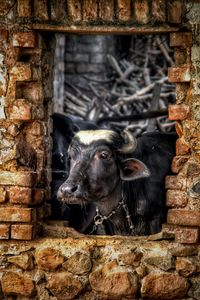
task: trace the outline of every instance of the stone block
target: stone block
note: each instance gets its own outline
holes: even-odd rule
[[[81,2],[78,0],[68,0],[67,3],[67,12],[70,19],[75,22],[77,21],[81,21]]]
[[[8,107],[8,118],[12,120],[30,120],[32,117],[32,108],[30,103],[29,103],[24,99],[17,99],[12,105]]]
[[[51,271],[55,270],[59,267],[64,263],[64,256],[59,252],[61,251],[51,248],[45,248],[40,250],[40,249],[36,251],[35,257],[36,263],[39,269],[42,269],[46,271]]]
[[[200,298],[200,277],[197,273],[197,275],[190,278],[191,286],[191,287],[188,293],[188,296],[191,297],[189,300],[191,299],[191,300],[195,299],[199,300]]]
[[[164,23],[166,20],[166,1],[164,0],[153,0],[152,3],[152,11],[153,21],[159,22],[160,23]]]
[[[30,17],[32,12],[31,5],[31,0],[18,0],[17,4],[17,8],[18,16],[21,17]]]
[[[31,253],[27,252],[28,253],[22,253],[22,254],[9,257],[8,258],[8,262],[24,270],[29,270],[33,269],[34,264],[33,261],[33,257]]]
[[[0,224],[0,240],[5,239],[9,239],[10,235],[10,224]]]
[[[8,206],[6,207],[0,207],[0,222],[30,222],[35,221],[35,211],[31,208],[27,208]]]
[[[9,73],[10,77],[11,80],[18,81],[30,81],[32,78],[32,74],[30,64],[23,63],[19,63],[12,67]]]
[[[170,46],[173,47],[184,47],[186,48],[192,46],[192,33],[190,32],[174,32],[176,33],[171,33],[170,36]]]
[[[197,257],[191,258],[192,257],[188,258],[178,257],[176,261],[176,270],[179,274],[179,275],[184,277],[188,277],[195,274],[196,273],[200,271],[199,263],[199,259]]]
[[[14,295],[28,297],[34,296],[35,292],[35,287],[33,281],[25,276],[11,271],[12,272],[6,272],[3,274],[1,282],[2,282],[2,290],[5,295]]]
[[[190,110],[190,107],[187,105],[181,104],[177,105],[179,104],[172,104],[174,105],[169,105],[168,110],[168,116],[169,120],[183,120],[187,118],[189,114]]]
[[[167,190],[166,197],[166,205],[169,207],[183,208],[184,207],[187,205],[187,193],[185,191],[175,190]]]
[[[180,0],[175,0],[177,1],[169,0],[171,1],[167,1],[167,21],[170,23],[177,24],[181,23],[183,14],[183,2]]]
[[[143,24],[147,24],[149,19],[149,5],[148,0],[136,0],[134,1],[135,17],[137,22]]]
[[[13,36],[12,45],[15,47],[23,47],[34,48],[36,45],[36,33],[34,32],[16,32],[18,33],[14,33]]]
[[[38,1],[34,1],[33,4],[34,17],[38,19],[44,20],[48,20],[49,19],[48,10],[48,1],[46,0],[36,0]]]
[[[178,243],[190,244],[194,244],[198,242],[199,242],[199,229],[197,228],[180,228],[176,230],[175,235],[175,241]]]
[[[6,192],[5,188],[0,187],[0,203],[2,203],[6,201]]]
[[[36,184],[37,174],[34,172],[21,172],[23,171],[17,172],[1,171],[0,174],[0,185],[15,185],[27,187],[31,187],[35,185]]]
[[[190,69],[189,67],[171,67],[169,68],[168,69],[168,80],[173,83],[182,82],[190,82],[191,78]]]
[[[172,175],[170,176],[166,176],[165,183],[165,187],[166,189],[177,190],[185,190],[186,188],[187,180],[186,178],[181,176]]]
[[[114,17],[114,1],[112,0],[106,0],[102,1],[99,1],[99,18],[105,21],[112,21]]]
[[[54,274],[53,274],[49,280],[48,281],[46,286],[49,291],[57,298],[55,299],[74,299],[80,293],[81,293],[84,288],[84,286],[78,278],[73,277],[70,273],[66,272],[58,272]]]
[[[92,262],[90,257],[90,253],[84,254],[86,253],[79,252],[77,252],[70,257],[67,260],[63,265],[63,268],[70,272],[71,273],[76,275],[80,275],[89,273],[92,267]]]
[[[171,299],[184,298],[186,295],[190,285],[187,279],[180,276],[176,274],[164,273],[151,273],[149,274],[143,278],[142,283],[141,291],[142,297],[152,299]]]
[[[170,209],[169,211],[168,209],[167,222],[167,223],[171,224],[189,226],[200,226],[200,211],[185,210],[177,209]]]
[[[188,160],[189,158],[189,156],[175,156],[172,161],[172,163],[171,168],[172,172],[176,173],[180,173],[179,172],[183,167]]]
[[[83,20],[86,21],[96,21],[97,17],[97,8],[98,10],[97,2],[92,0],[83,0]]]
[[[33,225],[27,224],[14,224],[16,225],[11,225],[11,239],[20,240],[32,240],[34,238],[35,234],[35,229]]]
[[[131,18],[131,5],[130,0],[119,0],[117,1],[118,7],[118,19],[121,21],[129,21]]]
[[[182,155],[186,155],[190,153],[190,146],[185,142],[183,138],[179,138],[178,140],[177,138],[176,145],[176,154],[177,156]]]

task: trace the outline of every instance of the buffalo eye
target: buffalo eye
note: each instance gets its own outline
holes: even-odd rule
[[[110,154],[110,153],[106,151],[102,151],[100,154],[100,158],[103,159],[109,159],[111,155]]]

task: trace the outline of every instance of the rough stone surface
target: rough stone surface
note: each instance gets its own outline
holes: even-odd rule
[[[7,272],[3,274],[1,282],[2,282],[2,291],[7,295],[12,295],[29,297],[34,295],[35,291],[35,287],[33,282],[32,280],[13,272]]]
[[[196,257],[192,258],[177,258],[176,263],[176,269],[180,276],[187,277],[188,277],[200,271],[199,259]]]
[[[184,298],[189,288],[189,284],[187,280],[186,279],[175,274],[168,274],[166,273],[156,274],[151,273],[153,274],[148,274],[142,281],[142,288],[141,286],[142,297],[146,297],[152,299],[160,299],[167,300],[179,298]]]
[[[10,257],[8,258],[8,262],[9,262],[19,267],[24,270],[29,270],[33,268],[33,257],[31,253],[23,253],[25,254]]]
[[[74,274],[79,275],[86,273],[87,273],[91,270],[92,266],[92,262],[90,256],[90,255],[88,252],[87,254],[79,252],[76,252],[75,254],[68,258],[66,262],[63,264],[63,268],[70,272]]]
[[[73,299],[82,291],[84,286],[83,285],[80,281],[71,275],[67,272],[61,272],[52,275],[46,286],[56,298],[57,299],[63,300],[70,299],[68,300]]]
[[[36,253],[36,262],[39,268],[43,269],[47,271],[56,269],[63,264],[64,260],[64,257],[59,251],[52,248],[43,248],[45,249],[38,250]]]

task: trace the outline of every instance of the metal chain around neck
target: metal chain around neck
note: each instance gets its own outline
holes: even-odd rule
[[[122,198],[119,202],[116,208],[111,211],[107,216],[102,215],[99,211],[98,207],[96,207],[96,215],[94,217],[94,225],[91,232],[88,234],[92,234],[98,227],[100,225],[105,221],[103,220],[109,220],[115,213],[116,215],[117,210],[121,208],[121,207],[123,208],[125,212],[128,225],[131,233],[133,232],[134,226],[131,219],[131,215],[130,215],[128,207],[123,197]]]

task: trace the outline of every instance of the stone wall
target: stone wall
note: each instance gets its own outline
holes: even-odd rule
[[[199,74],[200,56],[200,4],[195,1],[118,0],[113,1],[69,0],[52,1],[42,0],[10,0],[1,2],[0,11],[0,176],[0,231],[1,299],[139,299],[143,298],[156,299],[200,299],[199,254],[200,206],[199,198],[200,190],[199,142],[200,124],[200,78]],[[52,85],[54,38],[55,32],[86,33],[163,33],[170,32],[171,45],[175,48],[175,66],[169,69],[169,80],[176,83],[177,103],[169,107],[169,119],[177,121],[176,130],[179,136],[176,146],[176,154],[172,163],[173,176],[166,177],[168,215],[167,224],[163,224],[163,231],[155,237],[143,238],[91,237],[63,235],[63,239],[56,238],[61,232],[60,226],[53,226],[55,238],[42,238],[31,241],[37,233],[41,232],[46,217],[50,212],[46,200],[49,196],[51,153],[51,142],[50,138],[51,126]]]

